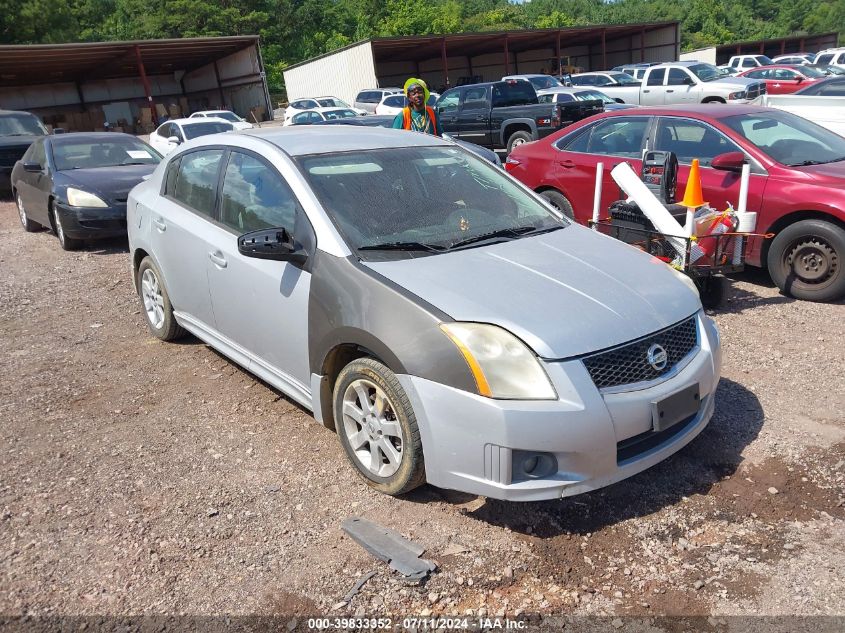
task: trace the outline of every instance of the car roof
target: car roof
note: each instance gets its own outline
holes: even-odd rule
[[[327,107],[321,106],[322,107],[310,108],[302,112],[316,112],[321,113],[341,111],[354,111],[352,107],[340,106],[331,106]]]
[[[219,122],[226,123],[230,125],[233,123],[224,119],[213,117],[203,117],[202,119],[198,118],[185,118],[169,119],[163,123],[176,123],[182,125],[192,125],[210,122]]]
[[[777,112],[781,110],[749,104],[732,104],[728,107],[720,107],[716,104],[695,104],[668,106],[641,106],[637,108],[635,113],[625,110],[605,112],[604,116],[635,116],[639,115],[656,116],[680,116],[691,115],[704,118],[719,119],[737,115],[754,114],[765,112]]]
[[[291,156],[331,153],[349,151],[418,146],[450,146],[449,142],[432,135],[388,128],[372,127],[362,127],[354,125],[337,125],[333,126],[301,126],[257,128],[236,133],[260,138],[274,145]]]
[[[61,134],[48,136],[52,145],[60,145],[66,142],[81,141],[90,141],[95,142],[110,139],[121,139],[130,138],[140,140],[135,135],[119,132],[70,132]]]

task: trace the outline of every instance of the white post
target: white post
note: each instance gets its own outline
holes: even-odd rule
[[[603,182],[603,172],[604,166],[602,162],[598,162],[597,168],[595,188],[593,210],[592,215],[593,229],[598,232],[598,227],[596,224],[599,220],[601,198]]]
[[[746,162],[742,167],[738,205],[736,213],[739,225],[736,231],[741,231],[740,226],[746,224],[747,208],[747,202],[750,179],[750,165]],[[744,239],[738,235],[734,241],[732,262],[735,266],[740,264],[744,245]],[[756,213],[755,216],[755,225],[756,223]]]

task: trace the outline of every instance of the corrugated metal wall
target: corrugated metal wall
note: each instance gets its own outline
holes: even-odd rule
[[[283,72],[289,101],[300,98],[330,95],[338,97],[351,104],[362,89],[378,87],[373,58],[371,42],[365,42],[319,58]]]

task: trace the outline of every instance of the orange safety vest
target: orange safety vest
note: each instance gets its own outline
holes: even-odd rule
[[[407,106],[403,108],[403,129],[408,130],[412,130],[411,112],[411,108]],[[425,106],[426,111],[433,127],[433,133],[437,135],[437,124],[435,112],[431,107]]]

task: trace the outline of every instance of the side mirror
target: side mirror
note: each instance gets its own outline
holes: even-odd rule
[[[746,156],[741,152],[729,152],[715,156],[710,165],[712,168],[724,171],[737,172],[741,172],[743,166],[746,162]]]
[[[303,264],[307,259],[307,254],[302,247],[295,243],[290,233],[284,227],[278,227],[249,232],[240,236],[237,241],[239,253],[246,257],[279,261],[289,261],[296,264]]]
[[[37,173],[41,173],[44,171],[40,163],[34,162],[23,162],[23,168],[26,172]]]
[[[54,135],[58,134],[62,134],[66,133],[66,130],[63,128],[54,128],[52,132]]]
[[[799,84],[803,82],[804,81],[804,77],[800,76],[796,78],[796,83]]]
[[[178,137],[174,136],[170,136],[167,140],[169,144],[170,143],[177,145],[181,143],[181,142]]]
[[[696,82],[693,79],[693,78],[687,76],[686,78],[685,76],[684,83],[686,85],[695,85]]]

